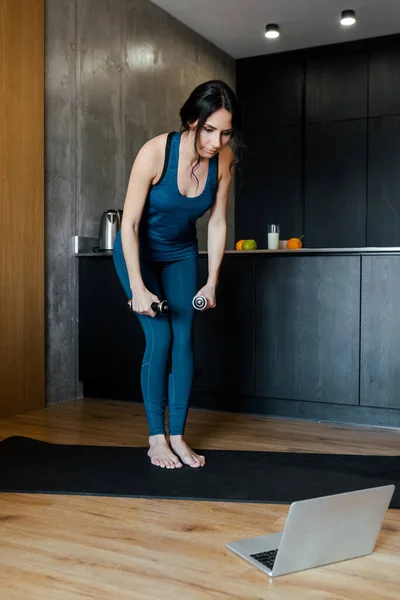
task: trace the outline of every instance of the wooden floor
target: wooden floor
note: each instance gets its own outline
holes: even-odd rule
[[[225,542],[244,537],[282,531],[289,506],[247,504],[46,495],[0,494],[0,600],[75,600],[79,599],[192,600],[390,600],[400,598],[400,510],[388,511],[375,552],[370,556],[269,580],[265,575],[225,549]],[[351,453],[400,454],[400,431],[358,428],[191,410],[188,424],[188,441],[195,446],[203,448]],[[145,420],[142,405],[92,400],[78,400],[30,413],[0,420],[0,437],[23,435],[50,442],[113,445],[145,445],[147,440]]]

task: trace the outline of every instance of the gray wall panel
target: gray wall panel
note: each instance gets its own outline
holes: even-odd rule
[[[77,335],[76,331],[78,290],[76,276],[76,260],[72,254],[72,235],[96,237],[102,212],[109,208],[122,208],[132,164],[140,148],[148,139],[162,132],[179,129],[179,108],[194,87],[205,80],[219,77],[235,88],[235,61],[210,43],[147,0],[48,0],[46,4],[46,141],[47,323],[47,404],[81,395],[77,377]],[[228,215],[228,249],[234,246],[234,194],[232,186]],[[199,222],[200,248],[206,248],[207,214]]]
[[[45,155],[46,167],[46,184],[45,188],[46,200],[45,221],[46,243],[46,310],[47,316],[46,339],[46,372],[47,404],[77,395],[76,382],[76,348],[77,342],[76,319],[76,263],[71,258],[71,236],[76,227],[76,199],[75,138],[76,114],[74,109],[75,103],[75,60],[76,56],[75,35],[75,0],[62,0],[46,4],[45,88],[45,117],[46,139]]]
[[[205,80],[221,77],[235,89],[234,61],[181,23],[151,3],[140,0],[127,0],[127,12],[125,22],[125,30],[123,92],[126,144],[126,186],[133,161],[142,144],[147,140],[163,132],[180,129],[179,109],[193,89]],[[234,245],[234,183],[231,188],[228,210],[228,234],[227,247],[232,249]],[[206,249],[208,213],[198,222],[198,233],[200,249]],[[122,207],[123,197],[119,207]]]
[[[89,237],[97,237],[102,212],[115,206],[122,193],[121,165],[123,161],[122,134],[121,75],[123,3],[112,0],[78,0],[78,76],[77,80],[78,156],[78,171],[79,225],[80,234]]]

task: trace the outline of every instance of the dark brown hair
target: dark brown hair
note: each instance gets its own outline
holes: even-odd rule
[[[201,84],[194,89],[179,111],[183,131],[188,131],[191,124],[198,120],[195,133],[194,145],[197,161],[192,170],[192,175],[197,179],[194,172],[200,163],[200,156],[197,150],[197,144],[201,130],[208,118],[219,109],[224,108],[231,113],[232,119],[232,136],[229,143],[234,154],[234,158],[229,168],[236,167],[240,161],[242,152],[244,147],[242,139],[241,128],[241,112],[238,100],[232,89],[224,82],[220,80],[211,80]]]

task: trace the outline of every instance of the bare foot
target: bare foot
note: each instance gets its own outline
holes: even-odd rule
[[[155,435],[149,437],[149,443],[150,447],[147,453],[151,460],[151,463],[156,466],[169,469],[180,468],[183,466],[178,457],[173,453],[166,440],[164,435]]]
[[[205,464],[205,457],[197,454],[183,441],[182,436],[179,435],[175,436],[170,436],[170,444],[172,449],[181,460],[185,464],[189,466],[194,468],[203,467]]]

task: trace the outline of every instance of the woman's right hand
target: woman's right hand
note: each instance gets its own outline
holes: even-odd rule
[[[145,288],[145,289],[138,291],[133,292],[131,303],[132,310],[137,313],[143,315],[147,315],[153,317],[155,317],[157,313],[151,308],[152,303],[156,302],[159,305],[160,301],[158,297]]]

